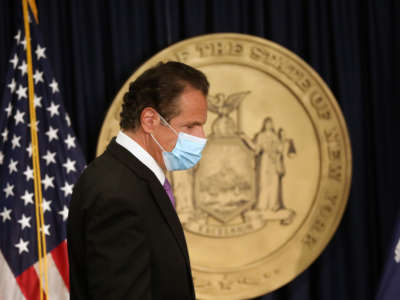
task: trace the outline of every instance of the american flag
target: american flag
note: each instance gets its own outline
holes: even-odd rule
[[[9,62],[9,68],[0,107],[0,300],[39,299],[38,242],[37,240],[32,155],[28,90],[26,44],[23,25],[15,36],[15,45]],[[63,107],[59,85],[50,68],[48,52],[40,37],[37,24],[31,20],[30,25],[34,88],[35,95],[34,102],[37,118],[36,126],[38,134],[41,180],[43,197],[42,202],[42,209],[44,216],[44,231],[47,245],[48,279],[48,292],[47,299],[69,299],[69,287],[68,262],[66,242],[66,222],[68,214],[68,208],[73,186],[85,166],[84,157],[79,147],[68,116]]]
[[[377,295],[375,300],[396,300],[400,299],[400,220],[399,220],[395,229],[395,233],[385,268]]]

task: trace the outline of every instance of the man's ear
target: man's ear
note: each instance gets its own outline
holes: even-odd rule
[[[154,130],[160,126],[160,118],[158,114],[154,109],[150,107],[145,107],[141,113],[140,118],[141,127],[142,127],[144,132],[147,133],[153,133]]]

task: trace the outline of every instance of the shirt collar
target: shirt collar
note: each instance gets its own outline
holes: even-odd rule
[[[164,184],[165,180],[165,175],[163,171],[153,157],[142,147],[135,141],[127,135],[121,131],[117,134],[116,142],[126,149],[132,154],[141,162],[153,172],[162,185]]]

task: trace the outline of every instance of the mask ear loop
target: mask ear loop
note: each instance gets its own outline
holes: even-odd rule
[[[168,127],[178,136],[178,134],[173,127],[171,127],[169,123],[157,112],[158,116],[159,116],[162,123]],[[155,143],[159,146],[162,151],[167,152],[161,145],[154,137],[152,133],[150,133],[151,136]]]
[[[164,118],[157,112],[159,116],[161,121],[162,121],[162,123],[168,127],[178,136],[178,133],[176,131]]]
[[[150,133],[150,135],[154,141],[160,148],[162,151],[167,152],[165,150],[161,145],[154,137],[152,133]]]

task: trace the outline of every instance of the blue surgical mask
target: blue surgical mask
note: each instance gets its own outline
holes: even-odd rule
[[[178,137],[177,141],[175,146],[171,152],[167,152],[159,143],[151,133],[151,136],[155,142],[160,148],[163,152],[162,153],[163,159],[166,167],[168,171],[181,170],[186,170],[192,168],[201,159],[201,155],[202,151],[206,145],[207,139],[198,137],[181,132],[177,133],[161,115],[159,115],[162,122],[172,130]]]

